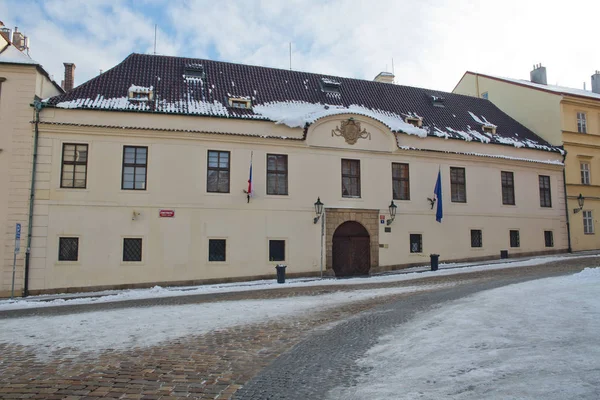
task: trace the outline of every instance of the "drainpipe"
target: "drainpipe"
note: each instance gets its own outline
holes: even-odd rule
[[[566,224],[567,228],[568,249],[568,253],[572,253],[570,230],[569,210],[568,203],[567,187],[566,180],[566,160],[567,152],[564,148],[563,163],[563,182],[565,201]]]
[[[39,126],[39,113],[43,107],[43,103],[37,99],[32,103],[35,111],[34,124],[34,137],[33,150],[32,169],[30,193],[29,206],[28,232],[25,259],[24,277],[23,296],[26,297],[29,293],[29,278],[30,258],[32,235],[33,216],[34,204],[36,175],[38,146]]]

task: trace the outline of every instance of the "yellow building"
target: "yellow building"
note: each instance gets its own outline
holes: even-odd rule
[[[439,254],[441,261],[497,259],[503,253],[511,256],[563,252],[567,249],[562,152],[488,102],[477,98],[392,84],[391,74],[381,74],[372,81],[196,59],[132,54],[117,66],[68,92],[45,100],[38,120],[21,134],[29,138],[37,125],[39,136],[32,226],[31,261],[25,284],[30,293],[181,284],[274,277],[276,264],[286,264],[290,276],[334,276],[363,275],[429,262],[431,253]],[[443,196],[433,201],[438,175]],[[441,223],[436,221],[437,206],[442,205]],[[247,195],[252,165],[252,196]],[[321,216],[315,204],[324,203]],[[6,294],[7,280],[0,282]]]
[[[530,75],[531,81],[499,77],[471,72],[466,72],[452,92],[488,99],[509,115],[554,145],[563,146],[567,153],[565,164],[567,203],[567,212],[569,224],[571,247],[573,251],[600,249],[600,238],[596,231],[596,227],[600,213],[600,72],[596,71],[591,80],[591,91],[557,86],[547,84],[546,68],[536,64]]]
[[[28,224],[31,206],[30,197],[34,144],[35,136],[31,122],[34,118],[35,112],[31,105],[35,100],[63,93],[62,89],[50,77],[40,64],[27,55],[27,38],[16,29],[12,31],[0,23],[0,234],[0,297],[10,295],[13,278],[13,264],[15,264],[14,276],[17,296],[21,294],[23,287],[25,266],[28,252],[27,248],[30,241],[35,239],[33,235],[29,235]],[[17,224],[21,225],[20,251],[14,256],[16,229]],[[46,171],[42,168],[37,172],[43,175]],[[37,235],[44,235],[43,230],[38,230]]]

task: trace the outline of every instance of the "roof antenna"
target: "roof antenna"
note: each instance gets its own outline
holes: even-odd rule
[[[392,74],[394,74],[394,61],[392,56],[392,72],[391,70]]]
[[[155,24],[154,41],[154,55],[156,55],[156,50],[157,34],[157,24]]]
[[[289,56],[290,72],[292,69],[292,44],[293,43],[289,42]]]

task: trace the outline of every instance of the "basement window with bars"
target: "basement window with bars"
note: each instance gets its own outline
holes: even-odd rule
[[[544,231],[545,247],[554,247],[553,235],[553,231]]]
[[[471,230],[471,247],[474,248],[481,248],[482,246],[482,230]]]
[[[516,248],[520,247],[520,235],[519,230],[510,230],[509,234],[510,236],[510,247],[512,247]]]
[[[226,262],[226,239],[209,239],[209,262]]]
[[[422,243],[422,235],[420,234],[410,234],[410,253],[421,253],[423,252]]]
[[[78,261],[78,250],[79,238],[75,237],[59,237],[59,248],[58,261]]]
[[[123,238],[123,253],[122,262],[142,262],[142,238]]]

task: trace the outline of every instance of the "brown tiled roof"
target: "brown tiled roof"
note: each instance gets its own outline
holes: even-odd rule
[[[390,126],[389,118],[400,120],[408,115],[417,115],[423,118],[423,125],[429,136],[433,136],[486,142],[555,151],[560,151],[504,113],[488,100],[439,91],[364,80],[207,60],[165,56],[131,54],[117,66],[66,93],[47,100],[46,105],[55,107],[213,116],[231,118],[275,120],[272,115],[254,112],[262,106],[315,107],[341,111],[347,108],[361,114],[384,116],[380,120]],[[152,88],[154,98],[150,101],[134,101],[127,98],[129,88],[133,85]],[[254,110],[243,110],[229,107],[228,97],[246,97],[251,99]],[[205,75],[201,78],[186,78],[185,73],[186,66],[201,66]],[[323,90],[323,81],[339,82],[339,93],[330,93]],[[482,134],[482,122],[488,121],[497,126],[496,135]],[[433,106],[432,96],[443,99],[444,107]],[[406,130],[391,126],[392,130],[410,133]]]

